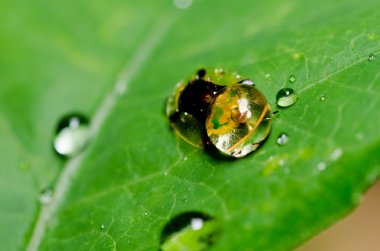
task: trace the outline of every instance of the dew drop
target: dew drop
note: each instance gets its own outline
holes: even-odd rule
[[[319,162],[317,165],[317,170],[320,171],[324,171],[326,168],[326,163],[324,162]]]
[[[263,76],[267,79],[270,79],[271,77],[272,76],[268,73],[267,73]]]
[[[173,2],[176,8],[177,7],[179,9],[186,9],[191,6],[193,1],[191,0],[173,0]]]
[[[208,215],[198,212],[186,212],[175,217],[166,224],[161,233],[161,251],[183,250],[200,251],[208,250],[215,242],[219,236],[220,232],[220,223]]]
[[[103,230],[105,229],[105,225],[103,224],[99,227]]]
[[[342,156],[343,152],[341,148],[336,148],[330,155],[330,159],[334,161],[337,160]]]
[[[42,189],[39,199],[39,200],[41,204],[46,204],[44,205],[51,203],[53,195],[53,190],[49,187]]]
[[[364,138],[364,133],[362,132],[358,132],[355,137],[356,137],[357,140],[362,141]]]
[[[326,97],[324,96],[326,95],[322,94],[320,96],[320,100],[323,101],[324,101]]]
[[[298,99],[298,96],[294,89],[288,88],[284,88],[280,90],[279,90],[276,96],[277,105],[280,107],[288,107],[296,103]]]
[[[88,143],[90,134],[88,120],[84,116],[77,114],[72,114],[64,117],[59,123],[57,128],[56,135],[54,141],[54,148],[56,152],[60,155],[64,157],[72,157],[76,155],[82,151]]]
[[[288,80],[290,83],[294,83],[296,80],[296,79],[295,75],[291,75]]]
[[[373,61],[374,60],[376,56],[374,54],[370,54],[368,57],[368,61]]]
[[[289,140],[289,136],[285,133],[281,133],[277,138],[276,142],[277,142],[278,145],[285,145],[287,144]]]

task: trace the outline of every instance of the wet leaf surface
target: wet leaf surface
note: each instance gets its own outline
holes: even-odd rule
[[[377,177],[380,171],[380,109],[380,56],[379,3],[375,1],[329,1],[307,2],[298,0],[265,2],[253,1],[196,1],[185,10],[178,10],[171,1],[128,2],[124,1],[66,1],[58,4],[43,0],[31,1],[5,0],[0,10],[0,200],[0,250],[33,250],[39,244],[41,250],[158,250],[162,228],[173,218],[183,213],[194,211],[201,212],[218,220],[222,230],[212,250],[289,250],[346,214],[360,201],[360,196]],[[253,155],[234,161],[218,158],[185,143],[171,131],[164,110],[165,101],[178,81],[192,74],[201,66],[229,68],[250,77],[272,105],[272,110],[279,110],[272,120],[273,129],[266,143]],[[57,122],[71,112],[78,112],[90,118],[92,138],[90,145],[81,155],[68,161],[61,160],[54,152],[52,145]],[[286,86],[298,92],[298,102],[291,107],[282,109],[275,106],[277,92]],[[40,192],[53,187],[53,196],[50,202],[40,205]],[[285,145],[277,145],[277,137],[284,132],[290,137]]]

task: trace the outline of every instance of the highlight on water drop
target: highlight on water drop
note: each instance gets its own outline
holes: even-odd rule
[[[58,124],[56,131],[56,135],[53,143],[55,151],[61,156],[66,157],[72,157],[76,155],[82,151],[86,147],[88,143],[90,134],[89,125],[88,119],[82,115],[78,114],[71,114],[62,118]]]

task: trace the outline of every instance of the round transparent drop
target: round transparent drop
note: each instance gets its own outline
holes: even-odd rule
[[[168,100],[166,108],[166,113],[173,129],[183,140],[197,147],[202,147],[204,144],[206,134],[205,129],[205,121],[210,108],[216,96],[218,96],[220,92],[233,83],[244,82],[245,85],[253,85],[253,82],[244,78],[236,72],[229,72],[217,67],[216,69],[200,69],[192,76],[187,81],[183,81],[177,84],[174,91]]]
[[[290,83],[293,83],[297,80],[296,79],[295,75],[291,75],[288,80],[289,80]]]
[[[216,220],[209,216],[199,212],[188,212],[179,215],[170,220],[165,226],[161,234],[161,243],[160,250],[163,251],[204,251],[209,249],[215,242],[219,236],[220,230],[220,224]]]
[[[57,129],[57,134],[54,140],[54,148],[57,153],[62,156],[67,157],[72,157],[76,155],[84,149],[88,142],[90,133],[87,119],[80,115],[70,115],[63,118],[60,122]]]
[[[52,200],[53,194],[53,190],[49,187],[46,188],[42,190],[40,195],[39,200],[42,204],[49,204]]]
[[[253,85],[234,84],[225,89],[215,100],[213,104],[209,115],[206,121],[206,129],[208,137],[214,146],[223,153],[236,157],[243,157],[255,150],[262,144],[269,134],[271,128],[270,109],[266,99]]]
[[[296,103],[298,99],[298,95],[297,95],[296,91],[290,88],[284,88],[280,90],[279,90],[276,96],[276,101],[278,106],[281,107],[288,107]]]
[[[277,138],[276,142],[277,142],[278,145],[285,145],[287,144],[289,140],[289,136],[285,133],[281,133]]]

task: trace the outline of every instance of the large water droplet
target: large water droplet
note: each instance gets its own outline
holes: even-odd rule
[[[174,217],[171,221],[167,223],[162,231],[161,238],[161,251],[174,251],[178,250],[187,251],[203,251],[208,249],[212,245],[213,245],[219,236],[220,232],[220,224],[213,218],[205,214],[198,212],[187,212]]]
[[[373,61],[374,60],[376,56],[374,54],[370,54],[368,57],[368,61]]]
[[[277,138],[276,142],[277,142],[278,145],[283,145],[287,144],[289,140],[289,136],[285,133],[281,133]]]
[[[290,83],[294,83],[296,80],[296,79],[295,75],[291,75],[288,80]]]
[[[45,188],[41,191],[41,193],[39,199],[40,203],[44,204],[48,204],[51,203],[53,194],[53,190],[49,187]]]
[[[213,150],[218,149],[221,153],[235,157],[243,157],[257,149],[265,140],[268,135],[271,128],[271,114],[269,105],[263,94],[255,87],[253,82],[235,72],[230,72],[219,68],[212,70],[201,69],[188,81],[184,81],[177,85],[172,95],[168,100],[166,110],[167,115],[175,132],[186,141],[191,144],[198,147],[205,147]]]
[[[62,156],[67,157],[72,157],[78,154],[87,144],[89,140],[90,131],[89,130],[88,120],[84,116],[77,114],[72,114],[65,117],[59,122],[57,129],[57,134],[54,140],[54,148],[56,152]]]
[[[276,96],[277,105],[280,107],[288,107],[296,103],[298,99],[298,96],[294,89],[288,88],[284,88],[280,90],[279,90]]]

